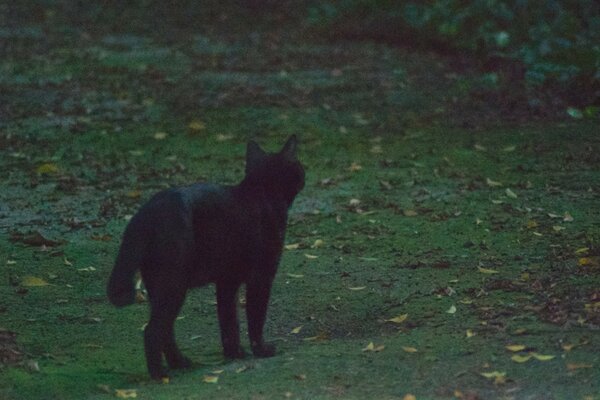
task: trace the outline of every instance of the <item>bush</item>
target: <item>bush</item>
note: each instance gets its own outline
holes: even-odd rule
[[[486,59],[495,58],[507,58],[523,64],[525,71],[524,77],[529,88],[547,85],[582,87],[599,89],[600,75],[600,3],[594,0],[454,0],[406,1],[378,0],[341,0],[320,3],[309,10],[309,22],[314,25],[331,27],[347,35],[407,41],[414,45],[433,45],[455,50],[466,51]]]

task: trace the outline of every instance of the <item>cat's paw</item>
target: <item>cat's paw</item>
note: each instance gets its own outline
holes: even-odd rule
[[[236,349],[230,350],[232,349],[224,350],[224,355],[226,359],[242,359],[246,357],[247,355],[243,348],[241,346]]]
[[[273,357],[276,353],[276,347],[272,344],[267,344],[263,343],[258,345],[254,345],[252,348],[253,353],[255,357],[264,358]]]

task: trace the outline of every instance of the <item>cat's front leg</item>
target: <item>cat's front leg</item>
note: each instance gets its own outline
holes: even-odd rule
[[[263,337],[263,329],[266,318],[267,311],[273,277],[267,276],[256,277],[248,282],[246,290],[246,309],[250,341],[253,354],[257,357],[270,357],[274,356],[276,351],[274,345],[265,343]]]
[[[220,326],[222,343],[225,357],[231,359],[245,358],[245,353],[243,349],[240,345],[239,326],[237,315],[237,308],[236,297],[240,284],[228,282],[218,282],[216,286],[217,298],[217,305],[218,317]]]

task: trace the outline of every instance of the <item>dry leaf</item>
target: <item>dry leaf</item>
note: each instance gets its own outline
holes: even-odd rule
[[[324,245],[324,241],[320,239],[317,239],[311,247],[312,248],[319,248],[323,246]]]
[[[210,375],[206,375],[204,376],[203,377],[203,382],[206,383],[216,384],[218,382],[219,378],[218,376]]]
[[[409,314],[402,314],[393,318],[386,320],[388,322],[401,323],[405,321],[407,319],[408,315]]]
[[[516,193],[514,193],[511,189],[507,188],[505,191],[506,195],[511,198],[516,199],[518,197]]]
[[[116,397],[125,399],[128,398],[137,398],[137,390],[135,389],[116,389],[115,391],[115,395]]]
[[[318,256],[306,253],[303,255],[308,259],[317,259],[318,257]]]
[[[230,140],[234,138],[234,135],[230,134],[225,134],[219,133],[221,134],[217,134],[215,138],[217,142],[222,142]]]
[[[572,216],[568,211],[564,213],[563,220],[565,222],[573,222],[574,220],[573,216]]]
[[[303,326],[299,326],[297,327],[292,329],[291,334],[297,334],[302,330]]]
[[[588,252],[589,250],[589,248],[587,247],[582,247],[584,248],[580,248],[575,251],[575,254],[579,255],[580,254],[584,254]]]
[[[299,248],[300,244],[298,243],[292,243],[294,244],[289,244],[284,246],[285,249],[288,250],[295,250]]]
[[[491,269],[489,269],[478,266],[478,268],[479,272],[487,274],[494,274],[499,273],[498,271]]]
[[[293,278],[300,279],[298,278],[303,278],[304,276],[303,274],[299,274],[287,273],[287,276]]]
[[[516,150],[516,146],[515,145],[511,145],[511,146],[504,147],[502,150],[505,152],[512,152]]]
[[[418,212],[414,210],[409,209],[405,209],[404,211],[403,209],[403,215],[407,217],[411,217],[419,215],[418,214]]]
[[[469,338],[470,338],[476,335],[477,334],[472,331],[473,330],[467,329],[466,332],[466,337]]]
[[[593,368],[593,366],[592,364],[582,363],[567,363],[566,365],[568,370],[573,371],[579,369],[589,368]]]
[[[21,281],[21,285],[27,287],[33,287],[46,286],[50,284],[43,279],[37,277],[31,276],[25,276]]]
[[[600,265],[600,257],[581,257],[583,258],[579,258],[578,263],[580,266],[599,267]]]
[[[553,359],[556,357],[553,355],[545,355],[532,352],[530,355],[540,361],[548,361]]]
[[[528,220],[526,226],[529,229],[537,228],[538,227],[538,223],[534,220]]]
[[[479,144],[475,144],[474,146],[475,150],[480,151],[487,151],[486,147],[483,147],[485,146]]]
[[[491,187],[500,187],[504,185],[501,182],[492,180],[493,179],[487,178],[486,179],[486,184]]]
[[[529,361],[532,357],[532,355],[530,354],[526,355],[522,355],[516,354],[511,357],[512,362],[513,361],[519,363],[523,363]]]
[[[43,175],[50,174],[54,174],[59,172],[59,169],[55,164],[51,163],[45,163],[43,164],[42,164],[36,168],[36,173]]]
[[[167,133],[165,132],[156,132],[155,134],[154,132],[153,138],[156,140],[163,140],[167,137]]]
[[[168,377],[162,377],[161,379],[161,383],[164,384],[169,384],[170,382],[170,378]]]
[[[451,307],[445,312],[451,314],[455,314],[457,310],[456,306],[455,305],[451,305]]]
[[[189,123],[188,128],[193,131],[195,131],[197,132],[205,129],[205,125],[202,121],[198,120],[193,120],[193,121]]]
[[[564,348],[562,349],[568,352],[572,350],[576,345],[574,344],[569,344],[565,343],[564,345],[563,343],[561,347]]]
[[[364,168],[361,165],[356,162],[353,162],[348,169],[351,172],[356,172],[361,170]]]
[[[505,346],[506,349],[513,352],[518,352],[523,350],[527,348],[526,347],[525,345],[515,344],[511,344],[513,345],[509,345]]]
[[[416,396],[412,394],[406,394],[403,398],[402,400],[417,400]]]
[[[373,342],[370,342],[366,347],[361,350],[364,352],[378,352],[382,351],[385,347],[384,345],[380,345],[376,346]]]
[[[497,384],[502,384],[506,382],[506,372],[493,371],[489,372],[481,373],[479,374],[489,379],[494,379],[494,383]]]
[[[402,348],[405,352],[410,353],[415,353],[419,351],[415,348],[414,347],[402,346]]]
[[[348,287],[349,290],[354,291],[358,291],[363,290],[367,287],[363,286],[358,286],[360,287]]]

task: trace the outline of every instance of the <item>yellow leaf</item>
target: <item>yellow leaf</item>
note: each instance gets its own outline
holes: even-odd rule
[[[506,349],[513,352],[516,352],[524,350],[526,347],[525,345],[515,344],[511,344],[513,345],[509,345],[505,346]]]
[[[167,137],[167,133],[165,132],[156,132],[153,136],[154,139],[157,140],[163,140]]]
[[[419,351],[416,348],[412,347],[402,346],[402,348],[405,352],[410,353],[415,353]]]
[[[59,169],[55,164],[51,163],[45,163],[40,165],[39,165],[36,170],[37,173],[42,175],[47,174],[53,174],[58,173]]]
[[[193,131],[200,131],[205,129],[205,125],[202,121],[198,120],[193,120],[188,124],[188,128]]]
[[[500,377],[504,377],[506,376],[506,372],[492,371],[491,372],[487,372],[481,373],[479,374],[489,379],[494,378]]]
[[[573,216],[572,216],[568,211],[564,213],[563,220],[565,222],[573,222],[574,220]]]
[[[387,320],[385,320],[389,322],[400,323],[404,322],[407,319],[408,315],[409,314],[402,314]]]
[[[126,196],[130,198],[137,198],[141,197],[142,193],[140,190],[134,190],[127,192]]]
[[[403,215],[407,217],[413,217],[418,215],[418,212],[414,210],[409,209],[405,209],[404,211],[403,209]]]
[[[548,361],[553,359],[556,357],[553,355],[544,355],[533,352],[529,354],[530,355],[540,361]]]
[[[534,220],[528,220],[526,225],[528,229],[532,229],[538,227],[538,223]]]
[[[479,272],[487,274],[494,274],[498,273],[498,271],[491,269],[489,269],[478,266],[478,268]]]
[[[363,286],[358,286],[360,287],[348,287],[349,290],[354,291],[358,291],[363,290],[367,287]]]
[[[513,361],[519,363],[523,363],[529,361],[532,357],[532,355],[522,355],[516,354],[511,357],[512,362]]]
[[[559,232],[566,229],[565,227],[557,225],[555,225],[552,227],[555,232]]]
[[[592,368],[593,366],[592,364],[582,363],[567,363],[567,365],[566,365],[568,370],[573,371],[579,369],[588,368]]]
[[[324,241],[320,239],[317,239],[311,247],[312,248],[319,248],[323,246],[324,245]]]
[[[308,259],[317,259],[318,257],[319,256],[308,254],[305,253],[304,256]]]
[[[210,375],[205,375],[203,378],[203,382],[206,383],[210,383],[215,384],[217,383],[219,378],[218,376]]]
[[[486,177],[486,182],[488,186],[493,187],[499,187],[504,185],[501,182],[492,180],[493,179],[487,178]]]
[[[364,168],[361,165],[356,162],[353,162],[348,169],[350,172],[354,172],[362,170]]]
[[[455,305],[451,305],[451,307],[445,312],[451,314],[455,314],[457,310],[456,306]]]
[[[505,191],[506,195],[511,198],[516,199],[518,197],[516,193],[514,193],[511,189],[507,188]]]
[[[533,235],[540,237],[541,237],[544,235],[538,232],[533,232],[532,231]]]
[[[295,243],[293,244],[289,244],[284,246],[285,249],[288,250],[294,250],[298,249],[300,244],[299,243]]]
[[[21,282],[21,286],[31,287],[46,286],[50,284],[43,279],[37,277],[31,276],[24,276]]]
[[[161,379],[161,383],[164,384],[169,384],[170,382],[170,378],[168,377],[162,377]]]
[[[476,335],[472,330],[468,329],[466,331],[466,337],[469,338],[470,338]]]
[[[215,370],[211,372],[214,374],[218,374],[216,375],[221,374],[225,371],[221,369],[219,370]]]
[[[585,266],[596,267],[600,266],[600,257],[581,257],[583,258],[579,258],[578,262],[580,266]]]
[[[303,274],[299,274],[287,273],[288,278],[289,277],[298,279],[304,277],[304,275]]]
[[[299,326],[297,327],[292,329],[291,333],[293,334],[297,334],[302,330],[303,326]]]
[[[580,248],[575,251],[575,254],[583,254],[588,252],[589,250],[589,248],[587,247],[582,247],[584,248]]]
[[[137,390],[135,389],[116,389],[115,392],[116,397],[125,399],[128,398],[137,398]]]
[[[565,343],[564,345],[563,343],[561,347],[564,348],[562,349],[568,352],[572,350],[575,346],[574,344],[569,344]]]
[[[380,345],[376,346],[373,342],[370,342],[366,347],[361,350],[364,352],[368,352],[366,351],[373,352],[378,352],[382,351],[385,347],[384,345]]]
[[[402,400],[417,400],[416,396],[412,394],[406,394],[403,398]]]

